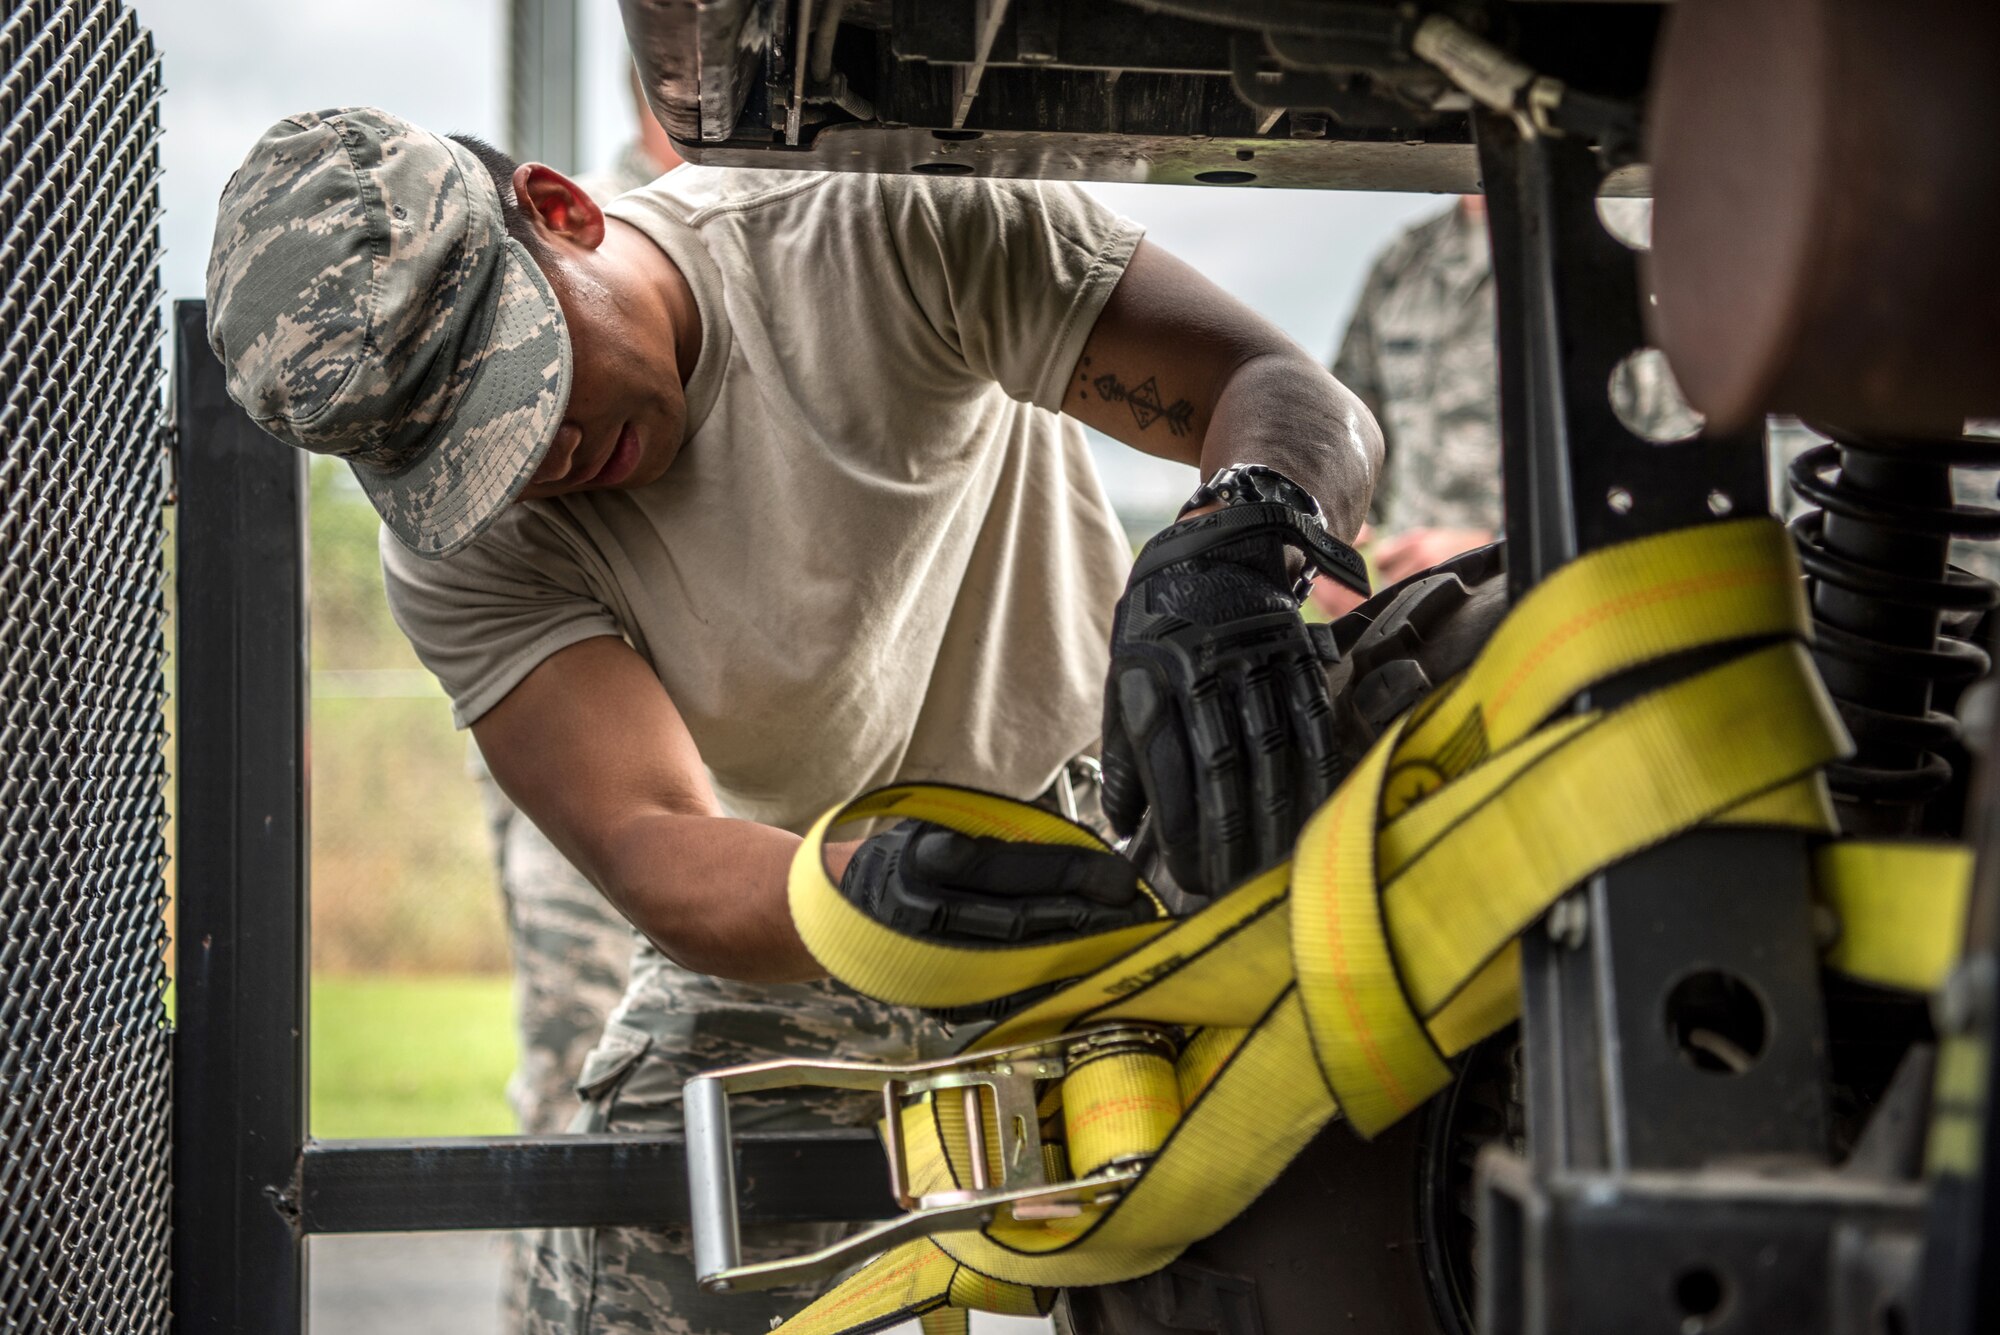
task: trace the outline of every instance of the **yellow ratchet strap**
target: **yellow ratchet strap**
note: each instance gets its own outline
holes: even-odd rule
[[[1937,842],[1881,842],[1846,840],[1825,844],[1815,852],[1815,879],[1821,900],[1833,913],[1837,934],[1825,957],[1828,965],[1846,974],[1883,987],[1919,992],[1937,991],[1961,954],[1972,872],[1972,852],[1967,846]]]
[[[1041,809],[986,794],[913,784],[882,790],[827,814],[810,832],[790,871],[790,907],[805,944],[834,977],[881,1000],[934,1008],[988,1001],[1052,980],[1074,980],[983,1034],[972,1051],[989,1051],[1115,1022],[1172,1026],[1186,1034],[1175,1055],[1136,1050],[1071,1068],[1041,1096],[1043,1144],[1075,1176],[1118,1163],[1139,1173],[1120,1191],[1054,1217],[997,1215],[981,1229],[939,1233],[885,1253],[783,1326],[795,1335],[852,1331],[947,1309],[1041,1310],[1053,1289],[1126,1280],[1155,1270],[1235,1217],[1336,1114],[1370,1137],[1408,1113],[1449,1080],[1447,1060],[1518,1014],[1518,935],[1568,889],[1613,863],[1698,825],[1760,825],[1828,836],[1835,826],[1818,768],[1848,751],[1847,737],[1801,643],[1809,632],[1800,573],[1780,524],[1755,518],[1655,536],[1590,554],[1558,572],[1520,601],[1470,668],[1392,726],[1303,830],[1290,862],[1249,880],[1194,914],[1050,944],[1008,948],[943,943],[900,935],[854,908],[826,872],[822,847],[831,829],[859,819],[922,818],[971,834],[1100,847],[1094,835]],[[1843,925],[1831,962],[1876,982],[1912,988],[1935,984],[1954,953],[1965,856],[1958,849],[1834,844],[1818,864]],[[898,1121],[916,1194],[973,1184],[963,1100],[931,1096],[903,1107]],[[1726,661],[1612,708],[1573,710],[1597,683],[1672,655],[1726,646],[1738,651]]]

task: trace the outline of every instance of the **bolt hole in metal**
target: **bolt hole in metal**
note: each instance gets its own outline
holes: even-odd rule
[[[1706,968],[1683,977],[1666,995],[1664,1017],[1667,1035],[1683,1059],[1697,1070],[1716,1075],[1741,1075],[1753,1068],[1766,1049],[1769,1032],[1768,1012],[1764,1001],[1750,984],[1732,973]]]
[[[1644,199],[1617,198],[1600,195],[1596,202],[1597,215],[1606,232],[1627,248],[1640,253],[1651,249],[1652,201]]]
[[[1248,183],[1257,179],[1256,173],[1242,170],[1213,170],[1195,174],[1194,180],[1202,183],[1217,185],[1235,185]]]
[[[1722,1276],[1712,1268],[1704,1265],[1696,1265],[1681,1272],[1675,1279],[1673,1286],[1673,1299],[1681,1314],[1681,1329],[1684,1335],[1696,1335],[1715,1328],[1724,1314],[1729,1295],[1728,1287]]]
[[[1607,389],[1614,413],[1627,430],[1639,438],[1658,445],[1678,444],[1698,438],[1707,423],[1705,417],[1688,404],[1662,352],[1650,346],[1629,354],[1613,368]]]
[[[968,176],[974,173],[974,167],[969,163],[946,161],[930,161],[915,164],[912,169],[915,173],[940,176]]]

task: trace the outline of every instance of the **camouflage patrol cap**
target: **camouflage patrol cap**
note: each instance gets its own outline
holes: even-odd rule
[[[572,376],[571,348],[556,297],[523,245],[508,235],[493,180],[468,149],[373,108],[342,108],[280,120],[261,138],[223,192],[207,278],[210,343],[227,370],[229,393],[267,432],[290,445],[346,459],[391,532],[422,557],[443,557],[471,542],[524,488],[544,457],[568,402]]]

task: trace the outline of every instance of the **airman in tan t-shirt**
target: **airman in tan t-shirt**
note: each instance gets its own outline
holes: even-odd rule
[[[1334,570],[1365,509],[1381,447],[1372,420],[1310,355],[1071,186],[683,168],[603,209],[562,174],[463,138],[444,140],[371,108],[290,117],[267,133],[225,192],[210,275],[211,336],[236,398],[279,440],[346,458],[386,522],[382,549],[392,608],[509,796],[646,937],[630,989],[582,1074],[582,1129],[673,1128],[682,1078],[717,1063],[789,1054],[912,1057],[925,1036],[919,1019],[829,984],[791,926],[784,885],[801,824],[844,798],[895,779],[947,779],[1032,798],[1104,729],[1112,819],[1127,830],[1151,800],[1166,853],[1215,892],[1287,840],[1329,775],[1294,744],[1326,711],[1279,541]],[[675,1231],[598,1230],[550,1237],[537,1256],[533,1318],[552,1330],[744,1329],[766,1319],[754,1298],[706,1308]],[[1168,563],[1127,582],[1128,551],[1082,445],[1080,422],[1211,477]],[[895,832],[828,846],[829,872],[903,865],[877,856]],[[749,1099],[737,1125],[802,1126],[837,1112]],[[746,1257],[800,1240],[747,1237]],[[1166,644],[1186,627],[1191,659]]]

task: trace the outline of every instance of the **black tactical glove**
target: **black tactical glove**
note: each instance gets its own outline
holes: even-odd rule
[[[1159,915],[1152,900],[1140,891],[1137,868],[1116,854],[1096,849],[1025,843],[964,835],[935,824],[910,819],[864,841],[842,875],[841,894],[877,920],[913,937],[974,943],[1020,943],[1081,935],[1150,920]]]
[[[1287,548],[1300,549],[1314,566],[1365,593],[1368,583],[1358,557],[1307,516],[1278,503],[1240,503],[1171,525],[1142,549],[1115,615],[1103,729],[1104,807],[1113,828],[1129,838],[1150,806],[1159,850],[1173,878],[1191,894],[1212,897],[1287,857],[1300,826],[1342,778],[1323,669],[1337,657],[1331,638],[1306,626],[1299,614],[1300,595],[1287,571]]]

